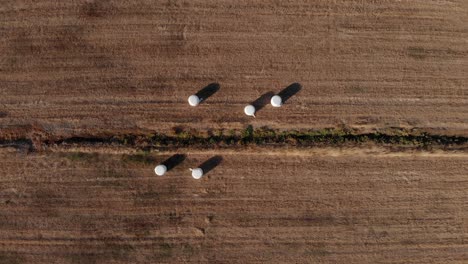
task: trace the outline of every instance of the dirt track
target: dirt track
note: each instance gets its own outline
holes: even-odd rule
[[[458,135],[465,143],[468,136],[468,2],[432,0],[240,1],[236,0],[154,1],[56,1],[0,0],[0,263],[377,263],[466,263],[468,259],[468,158],[466,144],[454,147],[444,144],[434,150],[416,151],[417,146],[401,152],[365,143],[354,149],[331,143],[327,148],[297,148],[287,142],[278,148],[249,145],[202,150],[188,146],[182,149],[153,147],[151,152],[137,153],[127,145],[57,144],[55,140],[73,137],[110,138],[115,135],[149,135],[160,133],[171,136],[179,128],[205,133],[211,129],[240,131],[250,125],[288,131],[330,128],[347,128],[362,134],[392,130],[428,132],[438,141],[439,135]],[[243,107],[268,92],[276,93],[293,83],[299,83],[303,88],[278,110],[266,105],[253,120],[242,114]],[[155,177],[153,167],[175,153],[187,154],[187,158],[164,177]],[[211,83],[219,83],[220,89],[197,108],[188,107],[187,97]],[[198,182],[191,178],[188,169],[218,155],[224,160]],[[15,141],[30,144],[35,148],[8,148]]]

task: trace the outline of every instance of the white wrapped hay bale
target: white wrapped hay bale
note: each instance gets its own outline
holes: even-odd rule
[[[255,116],[255,114],[256,110],[254,106],[252,105],[247,105],[244,109],[244,113],[248,116],[256,117]]]
[[[161,176],[163,176],[167,171],[167,167],[165,165],[161,164],[159,165],[157,165],[154,170],[156,174],[156,175]]]
[[[200,179],[203,175],[203,170],[200,168],[196,168],[194,169],[190,169],[192,173],[192,177],[195,179]]]

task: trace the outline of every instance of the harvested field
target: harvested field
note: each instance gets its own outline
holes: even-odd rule
[[[58,1],[0,0],[0,263],[441,263],[468,263],[468,2],[464,0],[335,0],[302,1],[174,0],[155,1],[99,0]],[[190,107],[186,99],[193,94],[208,94],[213,93],[197,107]],[[266,104],[274,93],[288,99],[280,109]],[[153,170],[156,165],[173,163],[165,176],[157,177]],[[205,175],[199,180],[192,179],[188,168],[204,167]],[[256,118],[247,117],[242,110],[247,103],[257,106]]]
[[[188,157],[164,177],[154,177],[153,164],[164,160],[173,153],[147,154],[146,158],[130,158],[131,154],[108,154],[60,152],[25,155],[5,150],[1,152],[1,222],[0,239],[3,260],[19,255],[24,262],[63,263],[75,263],[79,260],[89,263],[172,263],[176,262],[231,263],[314,263],[319,262],[342,263],[429,263],[463,263],[467,260],[468,202],[467,153],[386,153],[380,149],[368,150],[350,150],[321,149],[294,151],[256,149],[251,151],[233,152],[187,151]],[[197,165],[215,155],[223,155],[223,161],[199,181],[192,179],[186,167]]]
[[[64,136],[132,131],[171,131],[173,127],[184,125],[200,130],[212,128],[242,128],[248,124],[283,129],[318,129],[344,125],[366,131],[391,127],[421,128],[430,132],[467,136],[468,112],[467,82],[468,52],[468,4],[464,1],[293,1],[264,1],[246,2],[201,0],[197,1],[141,1],[133,4],[127,1],[44,1],[35,4],[31,1],[8,1],[0,7],[0,84],[1,126],[10,129],[25,125],[29,130]],[[253,121],[242,114],[243,106],[270,91],[275,93],[296,82],[302,84],[302,90],[281,110],[265,107]],[[187,97],[211,83],[220,83],[220,90],[197,109],[188,108]]]

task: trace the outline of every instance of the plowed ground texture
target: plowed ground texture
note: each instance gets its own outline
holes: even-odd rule
[[[468,0],[414,0],[319,0],[315,1],[173,0],[88,0],[64,1],[0,0],[0,263],[424,263],[468,263],[468,73]],[[165,176],[157,177],[152,169],[177,154]],[[268,105],[268,98],[278,93],[288,100],[280,109]],[[193,94],[204,95],[201,105],[190,108],[186,98]],[[205,174],[199,181],[191,178],[189,168],[205,167]],[[242,109],[249,103],[257,106],[256,118],[245,116]],[[217,131],[225,131],[222,137],[212,136]],[[230,142],[229,130],[238,137]],[[256,137],[256,131],[263,131],[265,137]],[[203,135],[195,141],[191,135]]]
[[[57,151],[39,154],[26,154],[4,148],[0,155],[1,188],[0,199],[0,259],[13,263],[312,263],[466,263],[468,256],[468,178],[466,171],[468,164],[466,153],[387,153],[378,149],[370,150],[345,149],[284,150],[259,149],[240,151],[184,151],[188,157],[162,177],[154,176],[153,167],[170,157],[175,153],[128,154]],[[222,155],[222,160],[199,180],[192,179],[188,168],[197,166],[215,155]]]

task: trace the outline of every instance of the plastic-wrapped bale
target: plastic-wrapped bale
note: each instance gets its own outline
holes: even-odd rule
[[[282,100],[282,98],[278,95],[274,95],[271,99],[271,105],[274,107],[281,107],[283,103]]]
[[[203,170],[200,168],[196,168],[194,169],[190,169],[192,174],[192,177],[195,179],[200,179],[203,175]]]
[[[192,106],[198,106],[200,103],[202,99],[200,98],[196,95],[191,95],[188,99],[189,105]]]
[[[248,116],[256,117],[255,116],[255,114],[256,110],[254,106],[252,105],[247,105],[244,109],[244,113]]]
[[[154,170],[156,174],[156,175],[161,176],[163,176],[167,171],[167,167],[165,165],[161,164],[159,165],[157,165]]]

